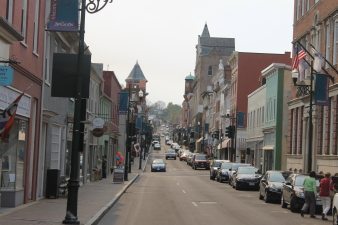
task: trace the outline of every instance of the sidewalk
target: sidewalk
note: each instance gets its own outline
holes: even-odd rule
[[[89,225],[94,224],[109,210],[131,184],[135,181],[145,168],[148,158],[146,160],[142,160],[142,170],[139,170],[139,157],[137,157],[131,167],[131,173],[128,174],[128,181],[126,181],[122,184],[112,184],[113,177],[111,174],[105,179],[99,181],[88,183],[79,188],[78,201],[78,219],[81,224]],[[57,199],[44,199],[19,206],[15,208],[9,208],[4,210],[0,210],[0,224],[7,225],[42,225],[40,224],[49,225],[58,225],[62,223],[66,213],[66,208],[67,198],[59,198]]]

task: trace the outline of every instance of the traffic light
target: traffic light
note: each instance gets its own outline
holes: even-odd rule
[[[225,132],[226,137],[229,137],[230,139],[231,133],[230,129],[231,131],[231,126],[227,126]]]
[[[235,126],[229,126],[227,127],[226,128],[225,135],[229,138],[234,138],[235,134]]]

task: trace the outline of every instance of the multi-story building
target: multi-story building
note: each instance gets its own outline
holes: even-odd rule
[[[233,118],[233,124],[236,125],[235,140],[235,145],[236,151],[231,153],[231,160],[238,162],[245,162],[246,154],[246,121],[245,116],[247,113],[248,100],[247,96],[256,89],[261,86],[262,80],[261,75],[261,71],[272,63],[283,63],[287,65],[291,64],[290,52],[285,52],[284,54],[264,53],[259,53],[239,52],[235,51],[230,57],[228,62],[231,68],[231,82],[230,91],[231,95],[230,104],[230,117]]]
[[[197,151],[202,151],[206,152],[205,149],[200,148],[206,143],[201,144],[203,139],[203,143],[205,138],[201,136],[206,136],[209,132],[209,121],[206,121],[205,112],[203,105],[203,101],[206,105],[209,100],[212,92],[213,92],[211,82],[212,77],[215,76],[218,69],[220,59],[226,62],[228,58],[232,53],[235,49],[235,42],[234,38],[221,38],[211,37],[208,28],[207,24],[205,24],[202,34],[198,38],[198,43],[196,47],[195,82],[193,90],[193,97],[192,99],[194,111],[192,111],[192,127],[195,127],[196,138],[200,138],[196,142]]]
[[[6,86],[0,86],[0,95],[1,97],[0,110],[4,110],[17,96],[24,92],[24,94],[19,103],[14,125],[10,131],[8,138],[4,138],[0,143],[0,154],[2,165],[0,169],[1,177],[0,185],[1,199],[0,207],[13,207],[37,199],[39,189],[38,184],[39,154],[40,124],[41,118],[43,69],[44,53],[44,27],[45,1],[34,1],[30,0],[16,1],[8,0],[10,1],[2,1],[0,5],[0,48],[1,64],[9,66],[13,69],[13,82]]]
[[[288,138],[286,134],[288,129],[288,109],[287,105],[289,100],[293,98],[291,75],[291,67],[285,64],[273,63],[262,71],[262,86],[257,89],[252,93],[248,97],[247,128],[247,137],[246,162],[255,166],[263,172],[270,170],[285,170],[286,154],[287,143]]]
[[[312,60],[309,54],[313,55],[311,48],[311,44],[329,63],[325,63],[321,72],[332,76],[335,80],[329,82],[328,101],[326,105],[318,105],[312,104],[312,117],[309,113],[310,99],[309,91],[299,95],[289,103],[290,114],[288,135],[290,136],[289,145],[287,151],[286,167],[295,170],[311,171],[310,170],[336,173],[338,168],[338,142],[337,138],[338,124],[338,93],[337,74],[330,64],[336,69],[338,68],[338,4],[337,0],[314,0],[306,1],[294,0],[294,16],[293,43],[299,43],[308,51],[306,59],[310,64]],[[309,138],[310,122],[312,121],[313,126],[312,139]],[[311,67],[305,73],[309,75]],[[305,79],[310,80],[310,75]]]

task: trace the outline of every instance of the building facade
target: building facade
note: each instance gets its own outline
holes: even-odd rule
[[[334,77],[334,81],[329,82],[328,105],[312,105],[312,117],[309,113],[310,99],[310,94],[301,94],[289,102],[289,112],[290,116],[289,125],[290,128],[288,134],[290,138],[287,151],[286,167],[293,170],[297,170],[310,171],[310,170],[336,173],[338,166],[338,142],[337,137],[338,125],[337,121],[338,103],[338,94],[337,73],[327,62],[321,67],[326,71],[325,73]],[[312,59],[308,54],[314,54],[310,50],[312,45],[337,70],[338,58],[338,2],[334,0],[320,1],[304,1],[296,0],[294,3],[294,18],[293,43],[301,43],[308,52],[306,59],[311,63]],[[308,139],[311,119],[313,125],[312,140]],[[310,68],[307,68],[305,80],[310,80]]]

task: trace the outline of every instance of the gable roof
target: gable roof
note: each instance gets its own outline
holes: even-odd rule
[[[137,61],[133,68],[128,77],[127,77],[125,81],[147,81],[138,63]]]

